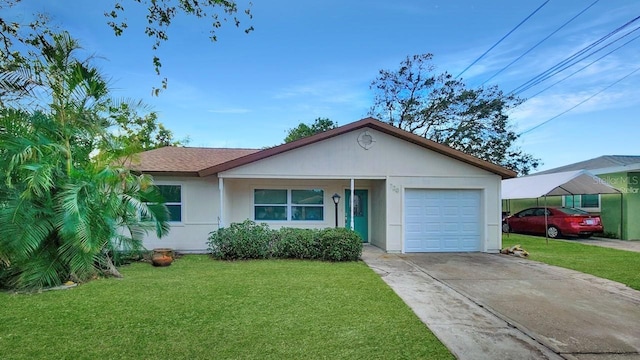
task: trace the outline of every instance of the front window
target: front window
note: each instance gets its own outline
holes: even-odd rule
[[[564,196],[563,201],[564,202],[563,206],[569,208],[592,209],[600,209],[600,196],[597,194],[584,194],[582,195],[570,195]]]
[[[323,220],[323,214],[324,190],[314,189],[312,190],[291,190],[292,216],[292,220],[317,220],[315,221]]]
[[[169,211],[170,216],[168,221],[175,222],[182,222],[182,212],[181,189],[181,185],[156,185],[165,201],[165,204]]]
[[[320,189],[254,189],[254,219],[258,221],[324,221],[324,191]]]
[[[255,220],[262,220],[266,221],[273,220],[287,220],[288,216],[288,195],[287,190],[257,189],[254,192],[254,212]]]

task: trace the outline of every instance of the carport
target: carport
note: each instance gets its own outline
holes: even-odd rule
[[[502,199],[507,201],[507,211],[510,211],[510,199],[517,199],[544,198],[546,208],[546,198],[549,196],[572,196],[586,194],[618,194],[623,195],[620,191],[593,174],[585,170],[579,170],[566,172],[528,176],[504,180],[502,180]],[[622,200],[620,202],[621,225],[622,223],[623,213]],[[546,212],[545,214],[545,224],[546,222]]]

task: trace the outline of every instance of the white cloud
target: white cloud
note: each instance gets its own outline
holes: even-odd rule
[[[596,87],[574,92],[557,92],[543,95],[530,99],[515,109],[510,115],[518,132],[525,131],[550,119],[566,112],[567,115],[583,114],[584,115],[592,112],[619,108],[632,105],[640,101],[637,96],[633,97],[629,97],[629,93],[624,89],[619,90],[609,89],[589,99],[592,96],[603,88],[594,88]]]
[[[335,80],[321,80],[302,84],[291,85],[278,90],[274,93],[273,97],[278,100],[283,99],[310,98],[316,101],[320,101],[325,103],[338,104],[361,102],[363,97],[362,84],[345,81]]]

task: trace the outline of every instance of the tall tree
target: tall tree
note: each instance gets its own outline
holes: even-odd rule
[[[120,101],[109,103],[109,118],[113,127],[112,135],[109,139],[115,141],[121,145],[114,145],[111,147],[122,147],[126,146],[128,150],[140,152],[166,146],[183,146],[190,142],[188,138],[180,140],[174,139],[173,132],[165,127],[162,123],[158,122],[157,115],[155,112],[148,112],[144,114],[139,114],[138,109],[147,110],[142,102]]]
[[[126,169],[115,165],[115,156],[121,152],[105,151],[93,157],[89,156],[99,144],[109,144],[111,122],[108,115],[109,91],[103,75],[88,61],[78,59],[75,55],[78,48],[77,42],[66,33],[39,36],[32,44],[32,58],[22,60],[26,78],[33,84],[31,91],[37,98],[32,103],[26,95],[13,101],[5,101],[0,108],[0,263],[0,286],[16,288],[37,288],[56,285],[67,280],[83,281],[101,274],[119,275],[112,259],[120,250],[140,249],[142,233],[154,229],[159,237],[168,231],[168,212],[150,177],[133,174]],[[140,222],[140,216],[152,221]]]
[[[405,130],[435,141],[477,157],[506,167],[522,174],[527,174],[539,165],[539,160],[514,145],[518,137],[509,121],[508,112],[523,101],[511,95],[506,95],[496,86],[485,88],[470,89],[460,80],[447,73],[436,73],[432,62],[433,54],[423,54],[408,57],[402,61],[398,70],[380,70],[378,76],[371,85],[375,95],[370,115]]]
[[[285,137],[284,142],[287,143],[306,137],[310,136],[329,130],[333,129],[338,127],[338,124],[327,118],[316,118],[312,124],[301,123],[296,127],[288,130],[287,136]]]
[[[217,41],[217,30],[222,27],[224,23],[231,22],[237,27],[243,26],[245,34],[254,30],[253,25],[244,26],[240,19],[239,12],[248,20],[252,20],[251,3],[248,3],[246,9],[239,9],[237,2],[233,0],[122,0],[114,2],[113,7],[104,11],[107,25],[114,31],[115,36],[121,36],[128,28],[130,23],[137,20],[125,17],[129,7],[142,7],[146,9],[144,33],[151,39],[151,47],[154,52],[152,63],[156,73],[160,75],[162,63],[157,51],[163,42],[168,40],[169,28],[176,16],[183,15],[206,21],[210,24],[209,37],[211,41]],[[33,36],[33,32],[41,33],[50,28],[46,13],[35,14],[35,19],[28,23],[19,23],[25,14],[15,18],[5,17],[12,12],[1,13],[2,9],[7,9],[14,6],[24,0],[0,0],[0,45],[4,51],[0,51],[0,57],[17,58],[26,57],[15,43],[28,43]],[[167,84],[167,79],[163,78],[161,82],[164,89]],[[160,92],[161,88],[154,88],[153,91],[156,95]]]

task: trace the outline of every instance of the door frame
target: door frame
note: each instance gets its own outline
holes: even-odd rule
[[[367,239],[363,239],[363,243],[370,243],[371,223],[371,200],[370,202],[371,194],[370,196],[371,190],[368,188],[354,188],[354,195],[356,191],[362,190],[367,192],[367,219],[366,217],[367,225]],[[347,217],[351,214],[347,210],[347,199],[346,194],[351,192],[351,187],[344,187],[345,195],[345,202],[344,207],[345,211],[344,222],[344,227],[349,228],[350,223],[347,222]]]

